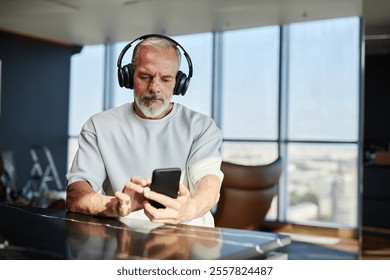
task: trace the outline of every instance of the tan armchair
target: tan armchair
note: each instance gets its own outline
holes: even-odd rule
[[[257,228],[262,224],[269,209],[277,188],[282,169],[282,161],[279,156],[275,161],[267,165],[247,166],[226,162],[222,162],[221,169],[225,176],[221,188],[221,196],[214,215],[215,219],[215,225],[218,227],[223,227],[252,230]]]

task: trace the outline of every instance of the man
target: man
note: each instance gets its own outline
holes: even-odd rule
[[[134,88],[134,102],[96,114],[85,123],[79,136],[79,147],[70,170],[67,175],[67,208],[71,211],[93,215],[147,219],[156,223],[175,224],[184,223],[207,226],[215,226],[210,210],[218,201],[223,174],[220,170],[221,158],[219,150],[222,140],[222,135],[212,119],[171,101],[178,76],[181,58],[176,42],[165,36],[146,36],[136,47],[133,53],[131,81]],[[151,174],[155,168],[180,167],[182,171],[182,178],[177,199],[175,199],[152,191],[143,193],[145,188],[151,185]],[[148,201],[153,200],[165,206],[165,208],[156,209]]]

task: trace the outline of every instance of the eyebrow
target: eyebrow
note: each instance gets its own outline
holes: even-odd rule
[[[140,76],[141,75],[150,76],[154,76],[149,73],[144,71],[139,71],[138,75]],[[167,75],[163,75],[162,78],[175,78],[175,76],[171,74],[165,74]]]

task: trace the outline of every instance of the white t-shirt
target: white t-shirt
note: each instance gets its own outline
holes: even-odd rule
[[[210,117],[191,110],[180,104],[175,103],[171,112],[164,118],[157,120],[144,119],[135,114],[133,104],[129,103],[94,115],[84,125],[79,137],[79,147],[70,170],[66,176],[67,185],[77,181],[88,181],[94,190],[102,194],[113,195],[115,191],[122,191],[125,184],[132,176],[136,175],[146,178],[150,178],[154,169],[160,168],[177,167],[181,168],[182,172],[181,182],[190,189],[191,194],[195,192],[195,183],[204,176],[211,174],[218,176],[222,182],[223,174],[220,170],[221,158],[219,149],[222,142],[222,133]],[[210,212],[203,217],[190,221],[189,224],[208,226],[214,226],[214,221]],[[148,219],[142,210],[131,213],[128,217],[135,218]]]

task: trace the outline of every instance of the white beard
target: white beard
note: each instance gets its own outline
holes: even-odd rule
[[[172,97],[168,99],[165,99],[158,95],[153,93],[150,93],[140,97],[135,94],[134,95],[135,102],[138,107],[145,116],[149,118],[154,118],[164,113],[168,107],[171,101]],[[157,103],[153,102],[149,102],[149,105],[146,105],[143,101],[146,99],[153,99],[151,98],[161,100],[164,102],[163,103],[160,107]]]

